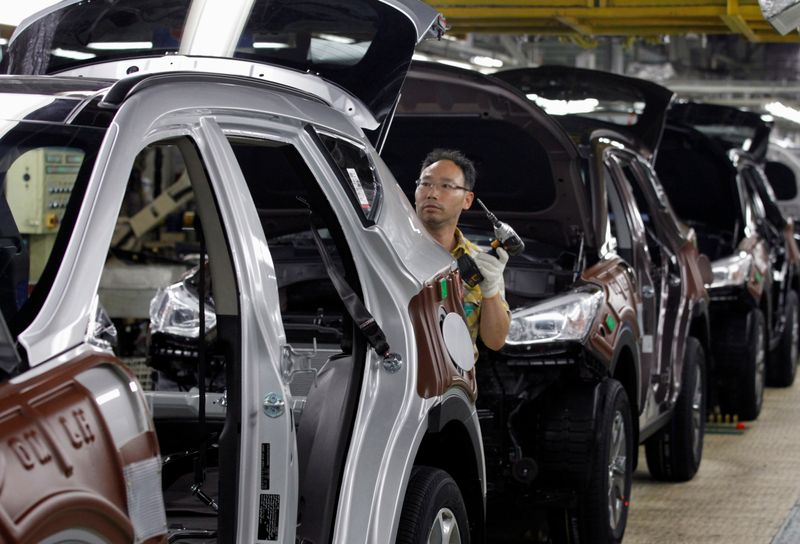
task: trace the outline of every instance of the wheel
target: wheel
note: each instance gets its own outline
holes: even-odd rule
[[[579,509],[581,532],[581,542],[591,542],[597,544],[621,543],[626,525],[632,477],[633,443],[633,431],[631,410],[625,390],[617,380],[609,379],[601,383],[600,409],[597,417],[596,428],[597,447],[590,466],[590,479],[587,491],[579,498]]]
[[[747,343],[741,349],[729,355],[731,367],[737,369],[735,382],[729,386],[725,394],[725,400],[722,404],[722,408],[725,413],[738,414],[740,420],[747,421],[756,419],[761,411],[764,395],[766,360],[766,328],[763,313],[758,309],[751,309],[745,317],[744,337]],[[736,334],[742,334],[737,329]]]
[[[693,478],[699,467],[702,455],[705,424],[706,402],[705,396],[706,384],[705,355],[700,341],[693,337],[687,337],[682,373],[682,385],[670,423],[646,441],[645,448],[648,468],[654,479],[664,481],[687,481]]]
[[[800,339],[800,322],[798,318],[798,297],[794,291],[789,291],[785,304],[784,317],[784,328],[778,346],[771,354],[767,367],[767,382],[769,386],[786,387],[793,385],[797,369],[798,350]]]
[[[427,466],[415,466],[412,471],[406,493],[397,536],[396,544],[468,544],[470,540],[467,512],[460,490],[454,480],[443,470]]]

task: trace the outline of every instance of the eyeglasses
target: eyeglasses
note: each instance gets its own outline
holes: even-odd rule
[[[425,181],[419,179],[415,181],[417,189],[424,189],[429,191],[435,188],[449,193],[461,190],[467,192],[471,191],[468,188],[450,183],[433,183]]]

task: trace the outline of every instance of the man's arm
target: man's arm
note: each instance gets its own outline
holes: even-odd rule
[[[493,350],[498,350],[505,344],[510,324],[510,317],[505,305],[500,294],[498,293],[490,298],[483,298],[481,306],[480,323],[479,334],[484,344],[489,348]]]
[[[509,257],[506,251],[501,248],[496,248],[497,257],[484,253],[477,253],[474,257],[476,264],[484,277],[480,285],[482,294],[479,335],[486,346],[493,350],[499,350],[505,343],[510,323],[510,318],[506,305],[503,300],[503,271]]]

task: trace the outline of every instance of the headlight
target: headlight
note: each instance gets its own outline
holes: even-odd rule
[[[199,299],[193,292],[189,291],[183,281],[164,288],[159,289],[150,304],[151,331],[165,333],[187,338],[197,338],[199,329]],[[205,328],[207,333],[216,326],[216,317],[213,302],[207,301],[205,308]]]
[[[743,252],[736,255],[712,262],[713,282],[707,286],[712,288],[744,284],[747,280],[750,273],[753,260],[751,255]]]
[[[586,336],[596,315],[598,309],[602,301],[602,292],[598,290],[574,291],[564,296],[555,298],[533,307],[513,312],[506,344],[513,345],[533,344],[553,341],[568,340],[582,341]]]

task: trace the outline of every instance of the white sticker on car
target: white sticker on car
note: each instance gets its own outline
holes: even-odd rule
[[[653,353],[653,335],[644,335],[641,337],[642,353]]]
[[[361,182],[355,169],[353,168],[346,168],[347,172],[350,178],[356,194],[358,200],[361,207],[365,209],[370,209],[370,204],[364,191]]]

